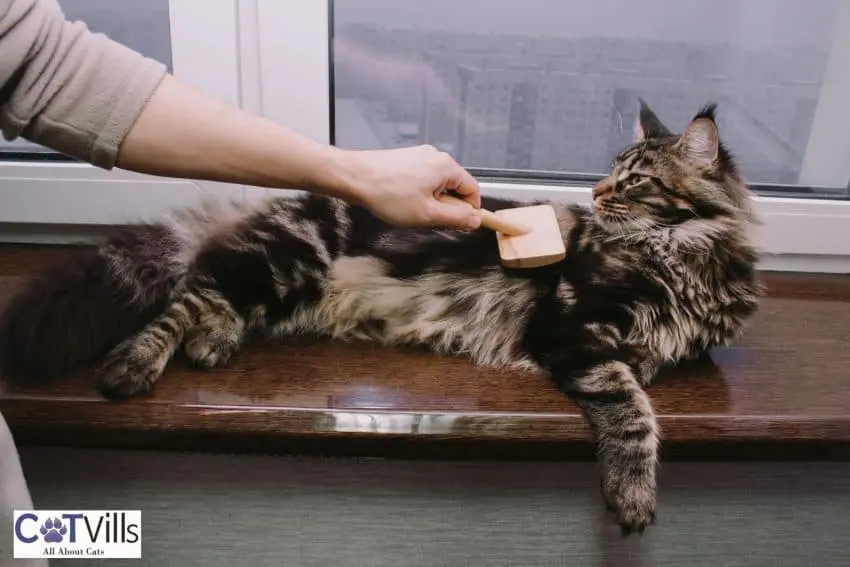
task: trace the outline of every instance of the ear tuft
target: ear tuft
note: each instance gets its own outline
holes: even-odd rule
[[[667,137],[674,135],[664,125],[650,108],[644,99],[640,97],[638,99],[640,104],[638,116],[634,128],[635,141],[642,141],[651,138]]]
[[[720,148],[719,132],[714,117],[714,106],[710,104],[695,117],[681,136],[676,146],[684,156],[699,166],[706,167],[714,165],[718,160]]]
[[[697,120],[701,118],[704,118],[716,123],[716,119],[715,116],[717,107],[717,103],[713,102],[709,102],[697,113],[693,120]]]

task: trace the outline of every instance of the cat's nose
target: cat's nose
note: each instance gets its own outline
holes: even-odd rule
[[[610,182],[608,178],[601,180],[595,184],[592,190],[592,196],[594,200],[613,192],[614,184]]]

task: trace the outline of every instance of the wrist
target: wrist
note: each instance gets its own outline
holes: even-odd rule
[[[357,152],[329,146],[327,165],[323,173],[327,178],[323,188],[331,195],[357,205],[364,205],[368,198],[370,184],[366,181],[369,177],[369,166]]]

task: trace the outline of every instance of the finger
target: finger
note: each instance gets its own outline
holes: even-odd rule
[[[481,202],[480,187],[478,181],[465,169],[457,164],[454,173],[448,186],[463,199],[471,204],[477,209],[481,207]]]
[[[444,203],[434,199],[432,204],[429,208],[427,216],[427,221],[430,225],[463,230],[473,230],[478,228],[481,223],[481,216],[479,211],[468,206],[464,205]]]

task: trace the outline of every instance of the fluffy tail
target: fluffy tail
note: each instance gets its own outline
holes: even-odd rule
[[[118,233],[97,249],[87,250],[46,270],[25,284],[23,290],[10,301],[0,319],[0,376],[11,382],[39,382],[54,379],[99,362],[121,341],[139,330],[165,308],[169,295],[181,277],[180,267],[173,259],[178,245],[166,228],[159,226],[135,226]]]

